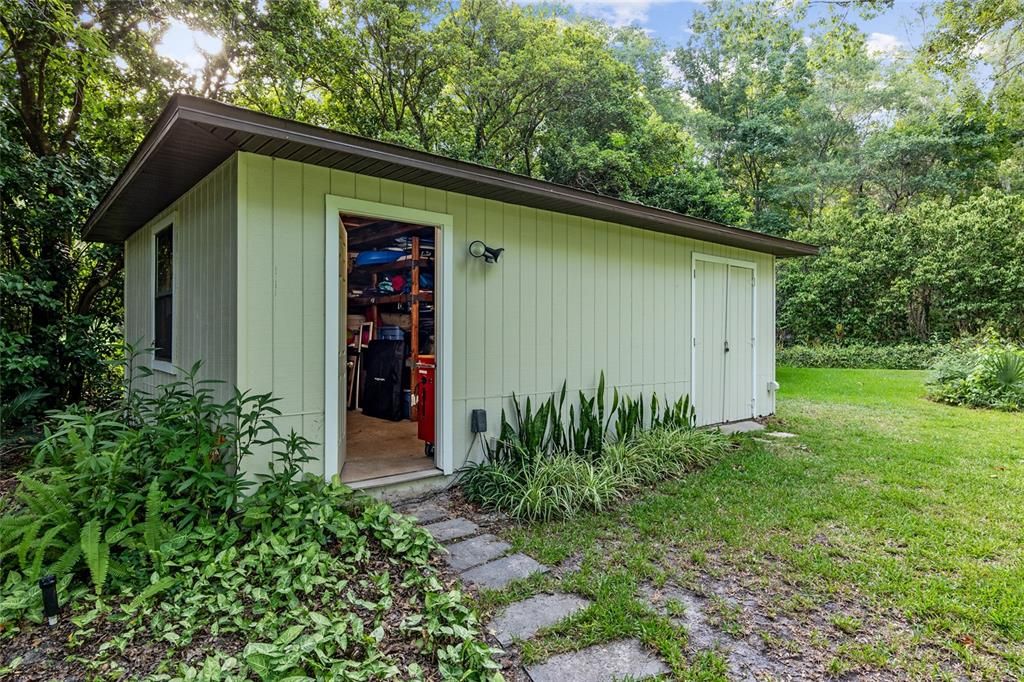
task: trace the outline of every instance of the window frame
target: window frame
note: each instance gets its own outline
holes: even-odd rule
[[[175,357],[177,352],[175,341],[176,333],[175,297],[177,286],[177,279],[174,275],[176,268],[175,237],[173,229],[177,221],[177,213],[173,212],[152,226],[150,232],[150,264],[152,268],[152,273],[150,279],[150,336],[155,347],[156,341],[156,330],[157,322],[156,317],[158,297],[170,296],[171,302],[171,328],[170,332],[171,344],[170,358],[158,358],[154,349],[151,369],[165,374],[176,375]],[[171,287],[169,292],[158,294],[158,270],[157,266],[158,250],[158,242],[160,235],[168,229],[172,230],[171,235]]]

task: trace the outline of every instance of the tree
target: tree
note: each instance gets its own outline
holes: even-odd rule
[[[645,89],[635,71],[618,59],[609,47],[612,35],[593,24],[583,24],[566,31],[566,39],[580,66],[572,75],[572,82],[564,92],[564,102],[548,116],[540,136],[541,146],[540,159],[542,175],[549,180],[624,199],[640,200],[655,178],[670,173],[689,138],[676,124],[664,120],[645,95]]]
[[[156,57],[152,46],[162,27],[162,16],[133,2],[50,2],[26,3],[4,0],[0,5],[0,89],[3,105],[0,115],[0,226],[2,233],[2,266],[3,328],[0,332],[0,399],[6,404],[13,396],[30,388],[41,388],[50,395],[44,405],[80,400],[87,391],[102,391],[105,387],[96,383],[115,337],[120,311],[119,283],[122,265],[120,249],[83,243],[78,238],[80,227],[119,164],[166,96],[166,88],[180,83],[180,72]]]
[[[808,65],[812,75],[812,84],[795,112],[799,125],[794,126],[790,143],[794,155],[780,172],[778,201],[810,228],[828,207],[841,201],[858,182],[861,171],[859,153],[865,138],[879,127],[878,120],[891,104],[893,97],[878,62],[869,55],[864,34],[834,17],[824,20],[824,31],[812,37],[808,46]]]
[[[279,116],[327,125],[339,117],[333,108],[346,108],[353,83],[343,88],[336,81],[340,76],[352,80],[352,75],[361,64],[355,42],[347,31],[350,21],[338,26],[315,0],[282,0],[273,3],[245,2],[235,7],[215,5],[197,13],[196,24],[224,37],[222,59],[229,67],[232,84],[229,88],[224,77],[212,78],[212,87],[202,89],[205,95],[228,100],[236,104]],[[335,85],[343,95],[340,100],[333,95]]]
[[[665,45],[638,27],[628,26],[615,30],[611,37],[610,46],[613,56],[628,67],[631,73],[636,74],[642,88],[644,98],[648,100],[660,116],[667,121],[680,124],[687,118],[689,107],[682,98],[682,88],[669,71],[668,51]]]
[[[581,54],[566,35],[573,30],[530,9],[494,0],[468,0],[443,19],[438,28],[438,40],[451,46],[452,63],[442,105],[446,145],[443,151],[465,159],[531,175],[535,173],[539,131],[554,112],[571,104],[573,93],[573,80],[582,75],[584,64]]]
[[[1024,74],[1024,0],[943,0],[936,9],[938,24],[929,37],[919,57],[931,67],[937,67],[946,76],[957,83],[971,83],[980,76],[986,82],[980,89],[988,94],[975,96],[973,103],[983,102],[989,126],[1002,132],[1007,145],[1006,152],[1000,162],[1000,182],[1006,191],[1024,191]]]
[[[952,338],[964,333],[975,333],[990,325],[1010,337],[1024,335],[1024,199],[989,189],[959,204],[947,199],[926,200],[900,213],[887,213],[870,206],[830,210],[814,228],[797,231],[794,236],[825,247],[820,258],[783,261],[779,274],[779,325],[790,338],[804,342],[846,340],[874,343]]]
[[[935,10],[940,23],[929,37],[924,49],[926,57],[950,75],[961,76],[979,62],[988,63],[992,69],[991,78],[997,91],[1003,91],[1019,85],[1024,76],[1024,0],[944,0]]]
[[[744,226],[750,218],[750,214],[740,196],[730,188],[717,171],[703,162],[693,153],[688,157],[685,151],[679,154],[672,169],[655,177],[638,197],[642,203],[734,226]]]
[[[806,47],[797,24],[802,16],[801,8],[792,9],[792,14],[778,12],[776,3],[760,0],[751,4],[712,1],[704,11],[696,13],[692,22],[693,34],[687,46],[676,51],[673,60],[682,73],[684,89],[700,108],[698,137],[703,141],[713,164],[725,174],[733,177],[741,193],[749,198],[753,225],[761,224],[776,197],[780,172],[792,155],[791,140],[799,124],[798,111],[811,86]]]

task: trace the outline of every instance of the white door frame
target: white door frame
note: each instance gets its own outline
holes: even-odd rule
[[[434,284],[435,326],[441,330],[436,340],[437,356],[440,366],[437,374],[435,427],[437,436],[436,453],[441,468],[447,476],[454,472],[453,399],[453,306],[454,220],[452,215],[327,194],[325,199],[326,215],[325,274],[325,414],[324,437],[324,477],[329,480],[340,473],[338,465],[341,434],[339,428],[340,400],[339,389],[341,341],[340,298],[340,227],[342,214],[362,216],[435,227],[441,231],[441,248],[435,251],[435,270],[440,270],[440,281]]]
[[[691,366],[690,389],[693,401],[697,400],[696,364],[697,360],[696,342],[697,332],[697,301],[696,294],[697,262],[702,261],[718,263],[750,269],[752,273],[753,282],[752,303],[752,328],[753,332],[752,347],[751,400],[752,415],[757,415],[757,295],[757,270],[755,261],[743,260],[702,253],[696,251],[692,252],[691,272]],[[728,390],[727,386],[722,390]]]

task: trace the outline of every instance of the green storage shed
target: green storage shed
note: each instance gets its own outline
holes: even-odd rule
[[[774,412],[775,258],[816,254],[816,247],[188,96],[178,95],[171,100],[86,225],[86,239],[125,244],[125,339],[158,348],[144,360],[154,372],[139,383],[165,383],[200,359],[204,378],[219,380],[223,397],[234,387],[279,397],[277,424],[282,431],[294,429],[318,444],[311,471],[363,486],[434,486],[482,452],[471,427],[473,411],[482,410],[492,437],[513,394],[541,400],[562,387],[593,395],[603,370],[609,390],[669,398],[691,394],[702,425],[740,421]],[[249,463],[250,472],[265,467],[265,452]]]

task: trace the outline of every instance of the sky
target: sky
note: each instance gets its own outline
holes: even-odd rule
[[[693,13],[701,8],[702,2],[697,0],[562,0],[580,14],[602,19],[614,25],[638,25],[671,47],[685,44],[689,32],[688,26]],[[924,28],[916,9],[921,5],[921,0],[896,0],[892,8],[869,20],[862,19],[856,12],[850,12],[849,20],[859,26],[869,37],[869,45],[878,51],[889,52],[898,49],[913,49],[921,44]],[[825,3],[811,5],[808,19],[809,23],[827,15],[828,9]],[[527,4],[535,0],[516,0]]]
[[[638,25],[672,48],[686,43],[689,22],[694,12],[700,9],[702,3],[698,0],[561,0],[580,14],[605,20],[614,25]],[[902,49],[912,50],[921,44],[925,28],[916,10],[921,0],[896,0],[892,8],[866,21],[855,12],[850,13],[849,20],[859,26],[868,36],[869,48],[879,53],[887,54]],[[219,39],[190,29],[179,21],[174,21],[158,47],[160,54],[186,64],[189,68],[197,70],[202,68],[204,60],[201,50],[214,53],[222,47]],[[828,12],[824,4],[813,4],[808,19],[811,23]],[[528,5],[536,0],[516,0]]]

